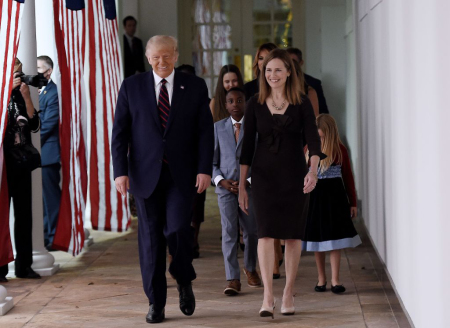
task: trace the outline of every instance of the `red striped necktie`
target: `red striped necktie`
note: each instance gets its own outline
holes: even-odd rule
[[[167,89],[165,85],[168,82],[164,79],[162,79],[161,82],[161,86],[159,96],[158,105],[159,115],[163,129],[164,130],[165,130],[169,117],[170,110],[170,106],[169,97]]]

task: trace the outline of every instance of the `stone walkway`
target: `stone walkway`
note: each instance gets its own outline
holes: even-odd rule
[[[389,282],[383,268],[360,223],[355,222],[363,240],[363,246],[343,252],[341,267],[341,281],[348,290],[342,295],[336,295],[328,291],[324,293],[315,293],[316,271],[313,254],[303,254],[296,283],[297,291],[295,300],[296,314],[288,317],[280,314],[280,300],[285,281],[283,266],[281,279],[273,281],[275,296],[278,300],[276,308],[275,319],[258,317],[258,311],[262,302],[263,288],[253,289],[243,284],[242,293],[235,297],[228,297],[222,294],[225,286],[224,269],[220,238],[220,219],[215,196],[211,187],[208,191],[206,220],[201,229],[201,257],[193,262],[199,277],[193,282],[197,303],[195,314],[191,317],[183,316],[178,307],[178,295],[175,282],[168,276],[168,297],[166,309],[166,321],[157,327],[267,327],[271,326],[286,327],[411,327]],[[138,258],[137,235],[137,221],[133,220],[132,229],[124,234],[100,232],[92,232],[95,243],[76,258],[61,252],[53,253],[61,268],[56,275],[36,281],[12,278],[5,286],[10,296],[14,297],[14,308],[6,315],[0,318],[0,328],[27,327],[149,327],[144,319],[149,307],[142,289]],[[239,253],[241,262],[243,253]]]

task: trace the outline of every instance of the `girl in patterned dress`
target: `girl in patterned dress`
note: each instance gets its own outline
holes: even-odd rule
[[[315,287],[315,291],[320,292],[326,291],[327,280],[325,270],[325,258],[326,252],[330,252],[330,259],[332,275],[331,284],[331,291],[337,294],[345,291],[345,287],[340,283],[339,276],[341,253],[341,249],[358,246],[361,242],[360,238],[354,227],[352,220],[357,214],[356,194],[353,176],[347,150],[340,139],[336,121],[328,114],[320,114],[316,120],[319,134],[321,138],[322,151],[328,157],[320,161],[318,173],[318,182],[315,189],[311,192],[304,244],[304,249],[308,251],[314,251],[318,273],[318,281]]]

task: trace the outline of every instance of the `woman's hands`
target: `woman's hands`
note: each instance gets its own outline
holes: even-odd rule
[[[303,191],[304,193],[308,193],[312,192],[316,185],[318,179],[317,174],[313,173],[315,172],[309,171],[305,177],[304,180],[304,186]]]
[[[352,207],[350,208],[351,214],[351,218],[354,219],[357,215],[357,207]]]
[[[238,198],[239,202],[239,206],[243,212],[247,215],[249,215],[248,211],[249,201],[248,194],[246,189],[245,184],[239,186],[239,194]]]

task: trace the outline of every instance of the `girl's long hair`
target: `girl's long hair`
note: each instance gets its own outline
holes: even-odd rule
[[[224,65],[221,70],[218,77],[214,100],[213,117],[214,123],[230,116],[225,106],[226,100],[226,91],[223,84],[223,79],[225,74],[230,73],[235,73],[237,77],[238,81],[238,87],[242,89],[243,87],[243,81],[241,73],[238,67],[234,65],[230,64],[228,65]]]
[[[333,163],[342,164],[342,154],[340,146],[342,143],[339,134],[337,125],[335,119],[331,115],[327,114],[321,114],[316,118],[317,128],[321,130],[324,136],[321,141],[322,149],[322,153],[326,154],[328,157],[320,161],[320,172],[325,172]]]

